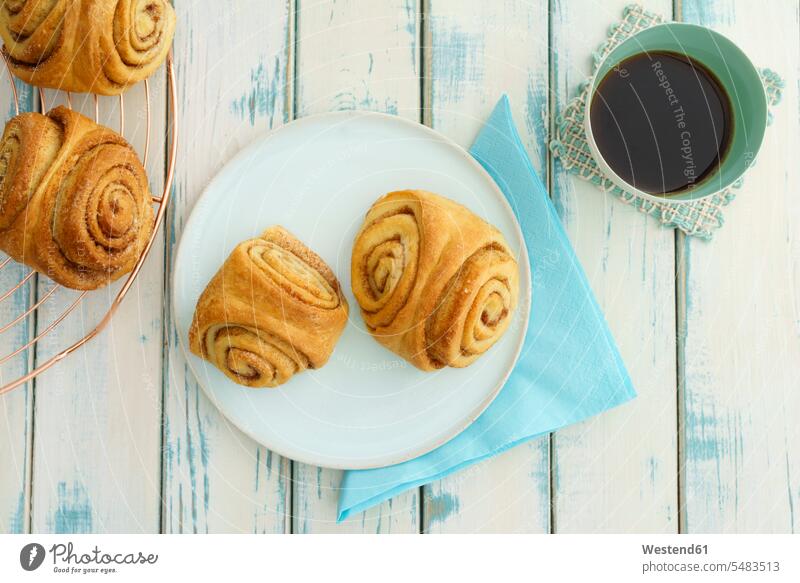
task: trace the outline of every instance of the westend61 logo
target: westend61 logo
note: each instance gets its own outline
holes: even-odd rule
[[[108,553],[104,552],[96,545],[88,552],[76,551],[72,541],[65,544],[60,543],[54,544],[47,552],[41,544],[31,543],[24,546],[20,553],[20,566],[27,571],[33,571],[41,567],[48,553],[52,560],[53,572],[58,573],[88,574],[93,573],[108,574],[118,572],[117,566],[124,565],[151,565],[157,563],[159,556],[155,554],[146,554],[142,552],[130,552]]]

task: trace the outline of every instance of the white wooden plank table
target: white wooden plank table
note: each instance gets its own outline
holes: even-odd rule
[[[546,148],[554,118],[590,71],[591,55],[620,16],[627,0],[232,0],[228,2],[174,1],[179,20],[174,47],[182,130],[172,206],[164,233],[122,309],[100,338],[35,381],[0,400],[0,532],[796,532],[800,526],[800,340],[800,50],[800,8],[797,0],[754,3],[743,0],[644,0],[645,7],[668,17],[711,26],[735,39],[758,65],[776,69],[787,85],[760,156],[737,200],[726,211],[726,225],[709,244],[679,235],[566,173]],[[203,394],[187,367],[170,313],[169,273],[183,225],[204,185],[240,149],[266,130],[312,113],[353,108],[389,112],[426,124],[468,147],[501,94],[508,93],[528,154],[544,179],[610,325],[640,396],[635,401],[384,503],[337,526],[335,519],[340,472],[294,463],[253,442],[228,423]],[[103,301],[93,298],[33,355],[23,355],[0,367],[3,381],[24,370],[27,359],[43,357],[83,330]],[[126,95],[126,134],[141,151],[141,87]],[[154,128],[164,144],[167,110],[163,69],[152,81]],[[4,355],[28,341],[47,318],[44,314],[0,338]],[[47,287],[28,285],[0,307],[4,323]],[[164,181],[164,148],[157,147],[147,166],[154,191]],[[19,84],[22,110],[40,107],[36,94]],[[10,286],[26,269],[15,265],[0,273],[0,285]],[[12,112],[10,84],[0,83],[0,111]],[[103,99],[102,117],[116,128],[116,102]]]

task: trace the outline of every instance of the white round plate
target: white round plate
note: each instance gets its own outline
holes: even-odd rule
[[[448,441],[474,421],[498,393],[518,357],[527,327],[531,284],[524,243],[512,209],[488,174],[461,147],[426,127],[394,116],[361,112],[340,112],[304,118],[266,135],[241,152],[213,179],[191,212],[177,252],[174,275],[174,306],[180,341],[200,385],[222,412],[239,428],[266,447],[292,459],[324,467],[355,469],[385,466],[417,457]],[[367,332],[350,289],[350,258],[353,239],[372,203],[384,193],[404,189],[426,189],[460,202],[501,230],[519,260],[521,272],[520,305],[506,334],[490,351],[468,368],[423,373],[378,344]],[[350,320],[328,363],[319,370],[302,372],[277,389],[250,389],[236,385],[210,364],[188,352],[188,333],[196,302],[209,281],[237,243],[253,237],[275,223],[284,226],[329,263],[345,291],[350,307]]]

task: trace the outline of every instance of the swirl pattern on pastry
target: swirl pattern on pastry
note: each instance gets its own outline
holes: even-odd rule
[[[348,306],[334,274],[322,259],[282,227],[268,228],[260,237],[239,243],[206,288],[198,301],[189,335],[191,351],[213,364],[236,383],[251,387],[277,387],[304,370],[320,368],[327,362],[347,321]]]
[[[34,85],[76,92],[90,92],[108,95],[116,95],[149,76],[159,67],[166,57],[172,42],[176,19],[174,10],[167,0],[9,0],[0,5],[0,33],[12,72],[21,79]]]
[[[368,329],[379,342],[421,369],[428,371],[447,367],[466,367],[492,347],[507,329],[518,301],[519,285],[518,265],[501,233],[461,205],[432,193],[416,190],[389,193],[377,201],[369,211],[354,244],[351,266],[352,289]]]
[[[66,108],[58,107],[46,115],[35,113],[20,114],[8,122],[0,142],[0,248],[16,260],[26,264],[61,284],[74,289],[95,289],[121,277],[132,270],[152,234],[154,215],[146,173],[134,151],[121,136]]]

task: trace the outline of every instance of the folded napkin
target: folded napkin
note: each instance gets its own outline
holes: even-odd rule
[[[530,259],[533,286],[531,316],[521,355],[510,377],[494,401],[474,423],[446,444],[418,458],[389,467],[345,472],[341,485],[338,521],[343,520],[408,489],[428,483],[529,440],[590,417],[629,400],[636,394],[607,325],[545,188],[530,163],[513,122],[508,99],[503,96],[471,149],[471,154],[488,172],[501,188],[515,212],[521,226]]]

